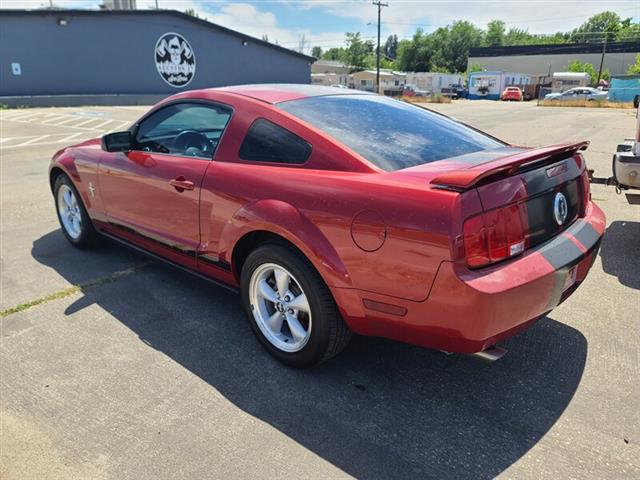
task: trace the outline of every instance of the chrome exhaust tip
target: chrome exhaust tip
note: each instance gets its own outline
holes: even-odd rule
[[[473,356],[480,358],[487,361],[493,362],[498,360],[504,356],[508,351],[508,350],[498,346],[492,346],[484,350],[473,354]]]

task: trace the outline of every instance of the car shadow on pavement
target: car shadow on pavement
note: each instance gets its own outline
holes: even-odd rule
[[[450,355],[376,338],[356,337],[341,355],[315,369],[300,371],[282,366],[262,349],[244,318],[238,295],[155,261],[147,267],[107,284],[83,289],[83,295],[66,308],[68,316],[92,303],[100,306],[137,335],[143,343],[162,352],[205,381],[241,410],[271,425],[312,452],[356,478],[492,478],[509,467],[532,448],[556,422],[570,402],[580,382],[587,356],[587,341],[580,332],[547,316],[522,334],[502,344],[511,351],[497,363],[487,363],[473,357]],[[32,256],[74,284],[85,277],[82,258],[88,253],[59,247],[65,240],[58,230],[34,241]],[[111,256],[121,248],[110,244],[105,247]],[[132,255],[123,247],[121,255]]]
[[[603,270],[608,274],[616,276],[622,285],[636,289],[640,289],[640,251],[638,247],[640,244],[640,222],[626,221],[613,221],[606,230],[600,252],[602,260]]]

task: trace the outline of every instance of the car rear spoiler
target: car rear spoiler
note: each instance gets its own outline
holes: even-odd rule
[[[498,175],[505,176],[513,175],[520,168],[531,163],[551,163],[559,158],[565,158],[570,154],[587,149],[590,142],[585,141],[575,143],[555,145],[530,149],[502,157],[464,169],[455,170],[444,173],[433,179],[431,183],[441,188],[459,191],[467,190],[487,179]]]

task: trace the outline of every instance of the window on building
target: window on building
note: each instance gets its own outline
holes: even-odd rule
[[[251,161],[274,163],[301,164],[306,162],[311,152],[312,148],[310,144],[295,134],[265,119],[257,119],[251,126],[241,146],[239,154],[240,158]]]

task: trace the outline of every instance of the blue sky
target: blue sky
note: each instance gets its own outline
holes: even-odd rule
[[[160,8],[183,10],[191,8],[211,21],[256,37],[268,36],[270,41],[275,41],[288,48],[297,48],[303,35],[306,40],[306,48],[319,44],[323,49],[342,45],[345,31],[360,31],[363,37],[374,39],[376,34],[377,9],[367,0],[254,0],[222,1],[200,0],[157,0]],[[443,0],[385,0],[390,5],[383,9],[383,37],[393,32],[401,38],[410,37],[419,25],[427,32],[456,20],[465,19],[483,28],[490,19],[498,18],[506,22],[508,28],[515,27],[526,29],[533,33],[549,33],[569,30],[578,26],[591,15],[606,9],[616,11],[622,18],[633,17],[637,22],[640,17],[640,1],[616,0],[601,1],[571,0],[513,0],[508,2],[492,0],[447,1]],[[1,8],[38,8],[49,5],[49,0],[0,0]],[[53,0],[54,5],[66,8],[97,8],[102,0]],[[137,0],[138,9],[154,8],[156,0]]]

